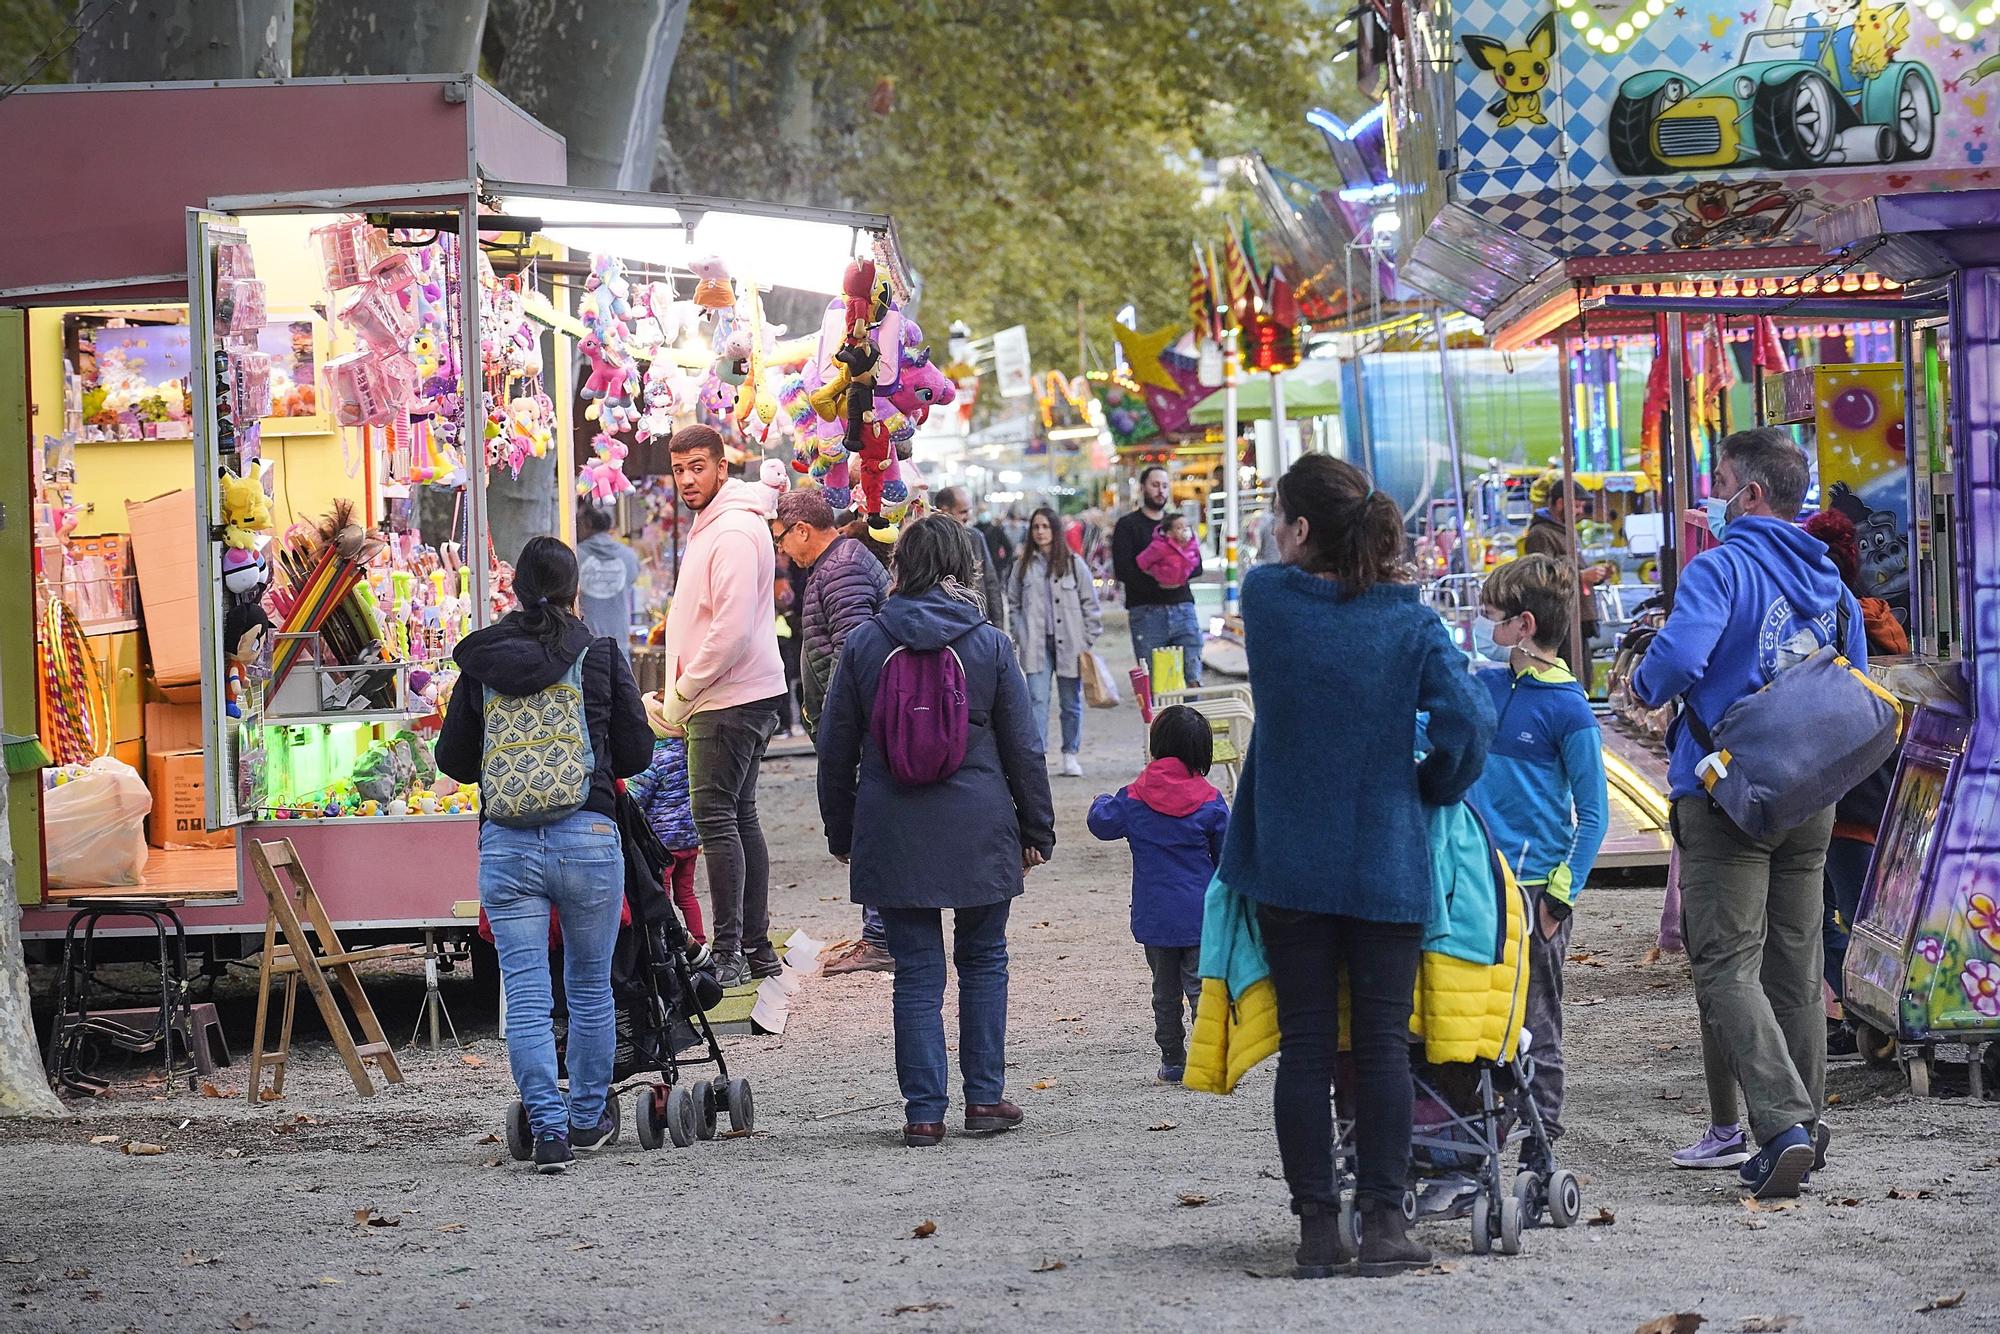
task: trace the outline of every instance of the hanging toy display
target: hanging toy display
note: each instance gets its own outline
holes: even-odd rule
[[[580,392],[589,403],[584,415],[609,433],[618,434],[636,426],[638,414],[635,404],[640,392],[640,372],[628,346],[628,332],[622,316],[629,312],[630,286],[616,257],[598,256],[579,304],[579,315],[587,331],[579,347],[592,369]]]
[[[633,484],[623,470],[629,447],[615,436],[601,432],[593,439],[594,459],[579,468],[578,493],[593,502],[601,502],[633,489]]]

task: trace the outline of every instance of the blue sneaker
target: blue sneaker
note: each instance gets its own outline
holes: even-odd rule
[[[544,1133],[537,1136],[533,1154],[536,1173],[547,1175],[563,1174],[575,1161],[568,1137],[558,1133]]]
[[[1759,1199],[1796,1197],[1801,1183],[1810,1172],[1814,1161],[1814,1138],[1804,1125],[1796,1125],[1776,1136],[1739,1169],[1740,1181]]]
[[[607,1102],[596,1126],[588,1129],[572,1123],[569,1135],[569,1142],[575,1153],[590,1153],[617,1144],[620,1132],[620,1124],[614,1104]]]
[[[1184,1064],[1174,1063],[1163,1063],[1156,1072],[1156,1080],[1163,1084],[1179,1084],[1183,1082],[1185,1070]]]

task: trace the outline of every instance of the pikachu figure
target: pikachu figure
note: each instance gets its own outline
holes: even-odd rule
[[[1553,68],[1554,42],[1554,17],[1552,13],[1539,20],[1530,31],[1524,46],[1511,49],[1503,42],[1485,36],[1471,35],[1461,39],[1473,64],[1493,75],[1502,92],[1489,106],[1487,111],[1498,116],[1498,125],[1503,128],[1523,122],[1539,126],[1549,124],[1543,110],[1543,95]]]

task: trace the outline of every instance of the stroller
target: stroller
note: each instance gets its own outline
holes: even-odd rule
[[[1440,811],[1439,818],[1458,822],[1451,835],[1467,853],[1456,860],[1466,873],[1445,877],[1419,969],[1411,1032],[1424,1049],[1412,1054],[1416,1107],[1410,1144],[1419,1188],[1406,1189],[1401,1206],[1407,1220],[1470,1217],[1473,1253],[1518,1254],[1524,1229],[1543,1220],[1568,1229],[1582,1214],[1580,1183],[1572,1171],[1559,1167],[1532,1090],[1532,1034],[1523,1026],[1528,978],[1528,934],[1532,903],[1469,806]],[[1335,1084],[1335,1185],[1341,1196],[1340,1224],[1351,1248],[1359,1249],[1359,1219],[1353,1195],[1356,1165],[1353,1111],[1342,1091],[1354,1084],[1344,1067]],[[1505,1155],[1524,1145],[1523,1166],[1510,1168]]]
[[[720,1114],[726,1108],[733,1133],[747,1136],[755,1127],[754,1097],[747,1079],[732,1078],[707,1014],[722,998],[723,990],[703,946],[693,941],[664,887],[672,859],[633,798],[621,791],[618,798],[618,822],[623,842],[627,916],[613,950],[612,987],[617,1010],[617,1046],[607,1103],[615,1122],[623,1120],[618,1101],[624,1093],[637,1092],[635,1126],[641,1147],[651,1151],[670,1139],[677,1148],[717,1137]],[[524,1103],[517,1099],[509,1107],[505,1136],[511,1158],[524,1162],[533,1156],[533,1137]],[[555,993],[561,1010],[560,960],[551,957]],[[691,1070],[713,1066],[713,1078],[684,1079]],[[681,1053],[704,1046],[707,1054],[690,1057]]]

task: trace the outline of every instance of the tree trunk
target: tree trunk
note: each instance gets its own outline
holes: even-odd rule
[[[475,72],[489,7],[488,0],[428,0],[404,10],[372,0],[317,0],[305,44],[304,74],[338,76]]]
[[[21,910],[16,895],[16,876],[7,817],[7,782],[0,774],[0,1118],[63,1115],[62,1105],[51,1091],[39,1055],[31,1012],[26,966],[20,935]]]
[[[650,187],[669,78],[686,23],[689,0],[592,0],[587,10],[582,0],[535,0],[524,7],[498,76],[501,91],[567,138],[569,183],[576,185],[642,190]]]
[[[79,83],[191,81],[288,77],[292,72],[293,0],[117,0],[116,5],[85,32],[71,53],[72,78]]]

